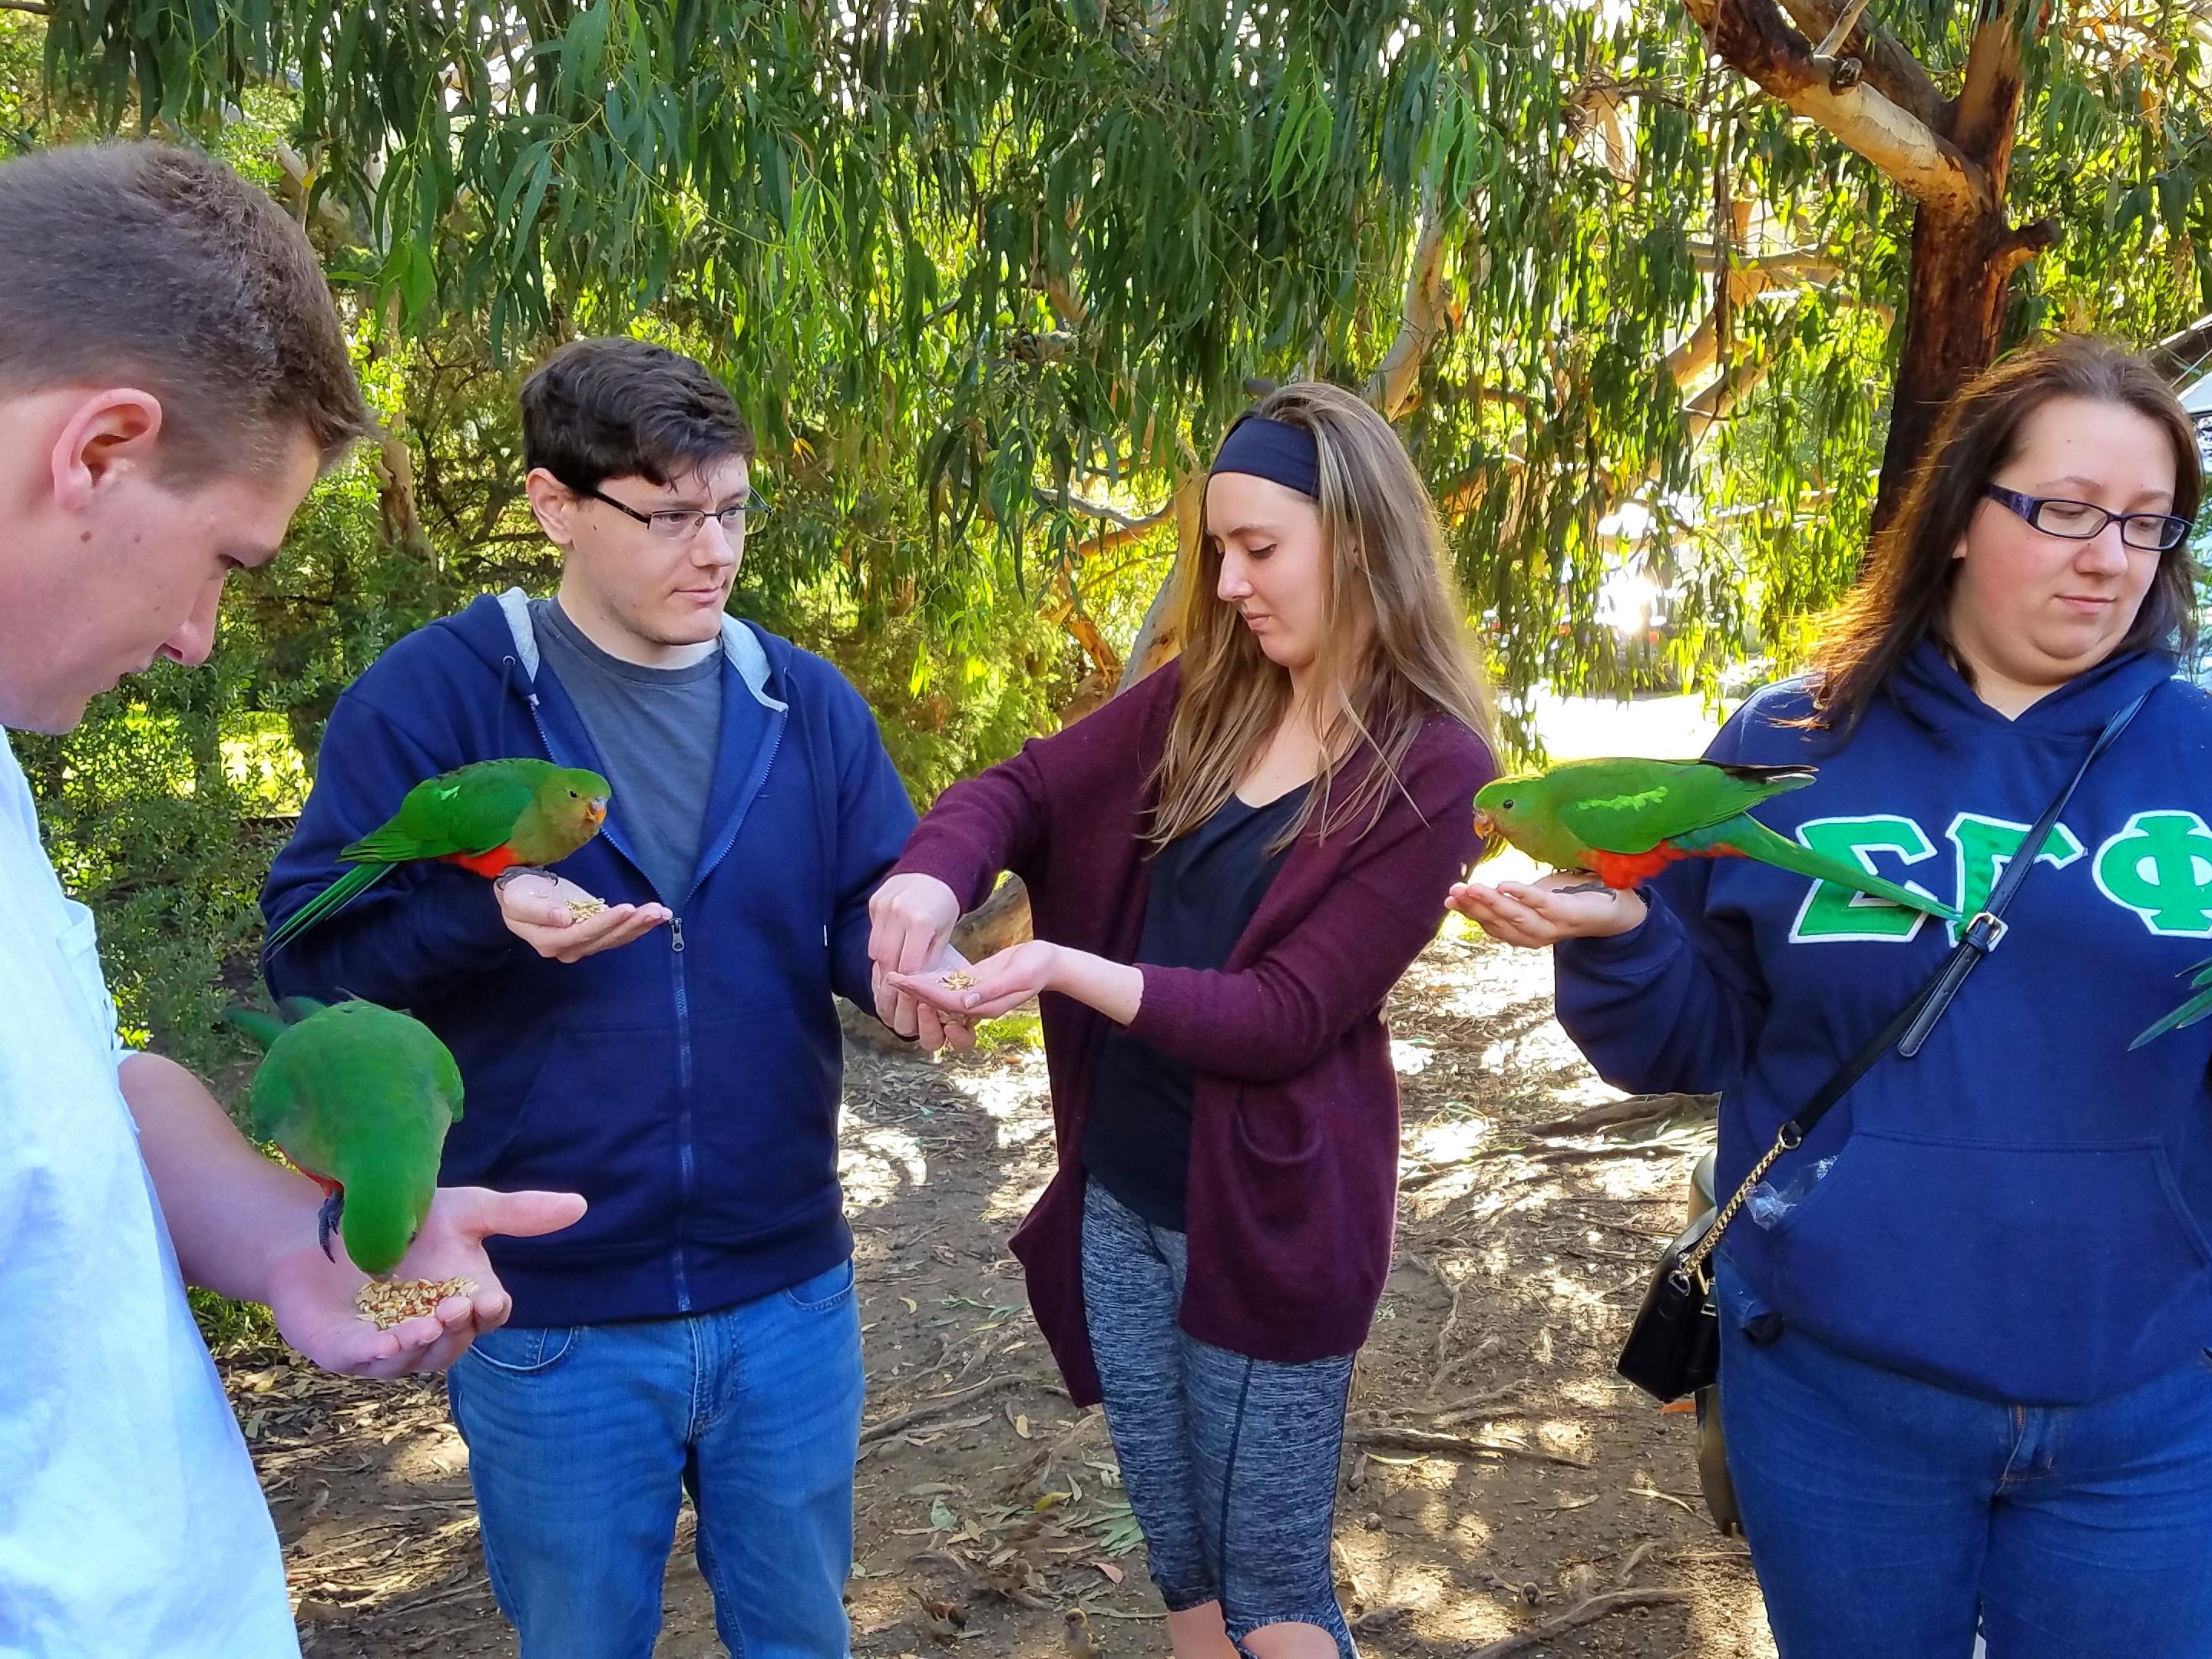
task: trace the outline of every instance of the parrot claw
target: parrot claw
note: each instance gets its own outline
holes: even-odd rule
[[[343,1197],[342,1190],[334,1189],[326,1197],[318,1213],[318,1233],[319,1242],[325,1255],[335,1265],[337,1257],[332,1247],[332,1238],[343,1214]]]
[[[1603,892],[1611,896],[1615,895],[1615,890],[1602,881],[1595,879],[1554,890],[1562,894],[1576,894],[1589,892]]]

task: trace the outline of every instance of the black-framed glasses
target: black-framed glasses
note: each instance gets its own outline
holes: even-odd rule
[[[2037,497],[1993,484],[1985,488],[1986,496],[2014,512],[2039,531],[2067,539],[2088,540],[2100,534],[2109,522],[2119,523],[2123,544],[2142,550],[2167,551],[2180,546],[2192,531],[2192,520],[2176,515],[2150,513],[2114,514],[2094,503],[2065,498]]]
[[[726,536],[733,542],[744,538],[750,519],[766,513],[769,504],[756,492],[749,491],[744,502],[715,511],[705,509],[663,509],[648,512],[638,510],[607,495],[597,488],[569,486],[575,494],[603,502],[647,526],[657,538],[680,542],[696,534],[710,517],[717,520]]]

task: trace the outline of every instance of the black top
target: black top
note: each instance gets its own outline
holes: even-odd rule
[[[1268,850],[1300,810],[1310,786],[1300,786],[1265,805],[1252,807],[1234,795],[1206,822],[1168,845],[1154,856],[1139,962],[1153,965],[1210,969],[1221,969],[1255,914],[1290,849]],[[1192,1069],[1113,1027],[1102,1047],[1081,1152],[1085,1168],[1109,1194],[1149,1223],[1184,1231],[1193,1092]]]

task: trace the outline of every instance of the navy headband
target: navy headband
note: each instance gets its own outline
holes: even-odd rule
[[[1212,473],[1242,473],[1267,479],[1319,501],[1319,465],[1317,445],[1314,435],[1305,429],[1267,417],[1251,415],[1240,420],[1230,431],[1220,446],[1212,469]]]

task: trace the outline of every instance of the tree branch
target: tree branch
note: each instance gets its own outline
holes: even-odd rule
[[[1843,274],[1843,266],[1836,259],[1810,250],[1788,250],[1770,254],[1734,257],[1729,264],[1732,271],[1757,274],[1768,279],[1762,286],[1771,286],[1784,281],[1817,284],[1834,281]],[[1718,271],[1723,263],[1721,251],[1710,242],[1692,241],[1688,245],[1692,263],[1708,274]]]
[[[1527,1652],[1555,1637],[1623,1609],[1672,1603],[1687,1603],[1695,1598],[1688,1589],[1653,1588],[1623,1590],[1594,1595],[1523,1632],[1472,1650],[1467,1659],[1504,1659]]]
[[[1971,38],[1964,82],[1953,112],[1948,135],[1964,153],[1977,159],[1997,183],[1991,199],[1998,201],[2014,144],[2024,84],[2023,40],[2018,17],[2023,0],[1985,0]],[[2024,0],[2030,13],[2042,0]]]
[[[1850,0],[1844,9],[1814,48],[1814,58],[1823,59],[1833,58],[1838,48],[1856,26],[1869,0]]]
[[[1991,205],[1988,176],[1949,140],[1869,83],[1838,86],[1813,53],[1809,41],[1787,21],[1773,0],[1686,0],[1687,8],[1717,53],[1795,112],[1825,127],[1921,204],[1946,215],[1970,216]]]
[[[1866,82],[1936,132],[1948,131],[1949,106],[1921,62],[1893,36],[1861,18],[1856,27],[1829,51],[1857,58],[1862,64]],[[1832,35],[1844,9],[1836,0],[1780,0],[1784,10],[1808,40]]]
[[[2046,217],[2012,231],[1990,262],[1998,283],[2007,282],[2021,268],[2053,245],[2060,235],[2060,228],[2056,221]]]
[[[51,18],[54,13],[53,6],[38,0],[0,0],[0,9]]]
[[[1133,516],[1106,504],[1091,501],[1071,495],[1066,496],[1038,488],[1035,493],[1038,503],[1048,507],[1063,507],[1094,518],[1103,520],[1133,535],[1141,535],[1165,521],[1174,514],[1173,498],[1150,513]]]
[[[1203,524],[1204,490],[1207,475],[1194,453],[1184,442],[1182,447],[1185,467],[1172,502],[1178,527],[1177,558],[1152,599],[1125,663],[1115,693],[1127,689],[1172,655],[1176,645],[1173,606],[1177,574],[1194,556]]]
[[[2212,356],[2212,314],[2208,314],[2182,331],[2161,341],[2145,355],[2153,368],[2168,380],[2177,383],[2197,373]]]
[[[1441,274],[1445,216],[1432,188],[1424,186],[1420,224],[1406,286],[1401,324],[1395,338],[1365,387],[1365,397],[1389,421],[1397,418],[1418,382],[1422,360],[1430,343],[1443,329],[1447,296]]]

